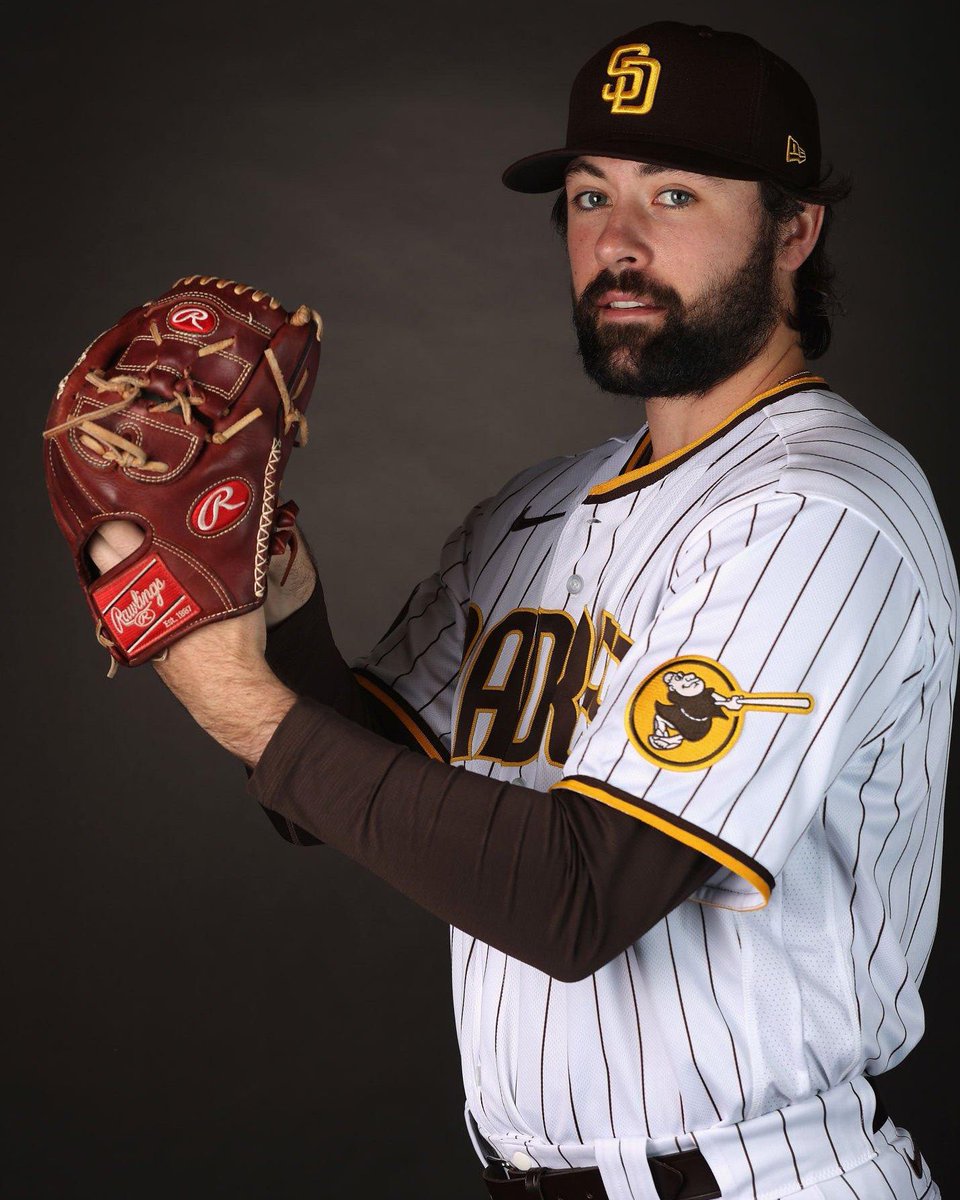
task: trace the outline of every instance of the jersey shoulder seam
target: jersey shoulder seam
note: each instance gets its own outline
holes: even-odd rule
[[[864,525],[875,530],[909,571],[920,594],[925,616],[929,611],[929,600],[928,589],[915,564],[896,542],[891,533],[860,508],[855,508],[826,492],[805,488],[799,489],[784,478],[793,468],[792,458],[794,449],[789,438],[781,427],[778,419],[783,415],[768,409],[765,416],[778,435],[786,457],[773,486],[777,496],[794,495],[829,505],[836,510],[841,510],[862,521]],[[861,423],[874,427],[869,419],[844,401],[844,405],[848,408],[851,425]],[[906,450],[894,439],[890,439],[891,443],[899,447],[910,461],[914,461]],[[821,389],[819,394],[830,394]]]
[[[879,525],[866,513],[845,503],[841,499],[815,491],[799,490],[784,479],[782,470],[775,479],[771,478],[768,492],[759,499],[747,499],[733,511],[718,508],[711,514],[715,519],[706,518],[697,525],[695,532],[685,540],[684,554],[690,551],[726,522],[734,520],[749,508],[777,503],[790,496],[828,506],[838,513],[844,512],[881,536],[886,544],[909,572],[920,595],[925,618],[929,611],[929,590],[910,557],[900,548],[889,532]]]

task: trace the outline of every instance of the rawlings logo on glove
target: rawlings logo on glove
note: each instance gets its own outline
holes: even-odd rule
[[[130,311],[88,348],[59,386],[44,432],[46,481],[55,517],[70,547],[100,641],[116,662],[135,667],[195,627],[257,608],[264,601],[270,555],[284,552],[294,533],[295,504],[277,505],[278,488],[291,449],[307,442],[305,410],[317,374],[322,323],[318,314],[303,305],[290,314],[265,292],[211,276],[180,279],[166,295]],[[132,521],[145,535],[136,551],[99,576],[86,548],[100,526],[111,520]]]
[[[201,535],[221,532],[240,521],[248,510],[249,501],[252,497],[252,491],[243,480],[235,479],[220,484],[206,491],[193,506],[190,516],[190,524],[194,531]]]

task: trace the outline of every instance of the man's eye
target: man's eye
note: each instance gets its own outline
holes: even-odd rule
[[[590,210],[604,205],[607,199],[604,194],[596,191],[585,191],[574,195],[572,202],[573,206],[582,210]]]
[[[658,194],[658,199],[668,207],[687,207],[694,199],[692,193],[683,189],[674,188],[672,189],[666,189]]]

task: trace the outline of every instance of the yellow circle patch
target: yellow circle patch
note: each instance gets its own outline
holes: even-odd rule
[[[625,721],[630,740],[642,755],[657,766],[673,770],[699,770],[711,765],[728,753],[738,739],[745,714],[749,711],[759,711],[801,714],[813,711],[814,698],[806,693],[744,693],[730,672],[719,663],[701,656],[683,656],[663,663],[638,686],[627,707]]]

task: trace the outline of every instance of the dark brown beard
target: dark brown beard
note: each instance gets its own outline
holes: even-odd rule
[[[686,307],[674,289],[648,278],[645,271],[629,269],[617,274],[605,269],[587,287],[574,305],[573,315],[583,366],[590,377],[605,391],[644,399],[703,394],[740,370],[761,353],[781,315],[773,270],[779,246],[778,231],[773,222],[764,221],[747,261],[725,278],[714,281],[696,301]],[[666,310],[658,329],[637,323],[602,324],[595,304],[607,291],[620,291],[641,296]]]

